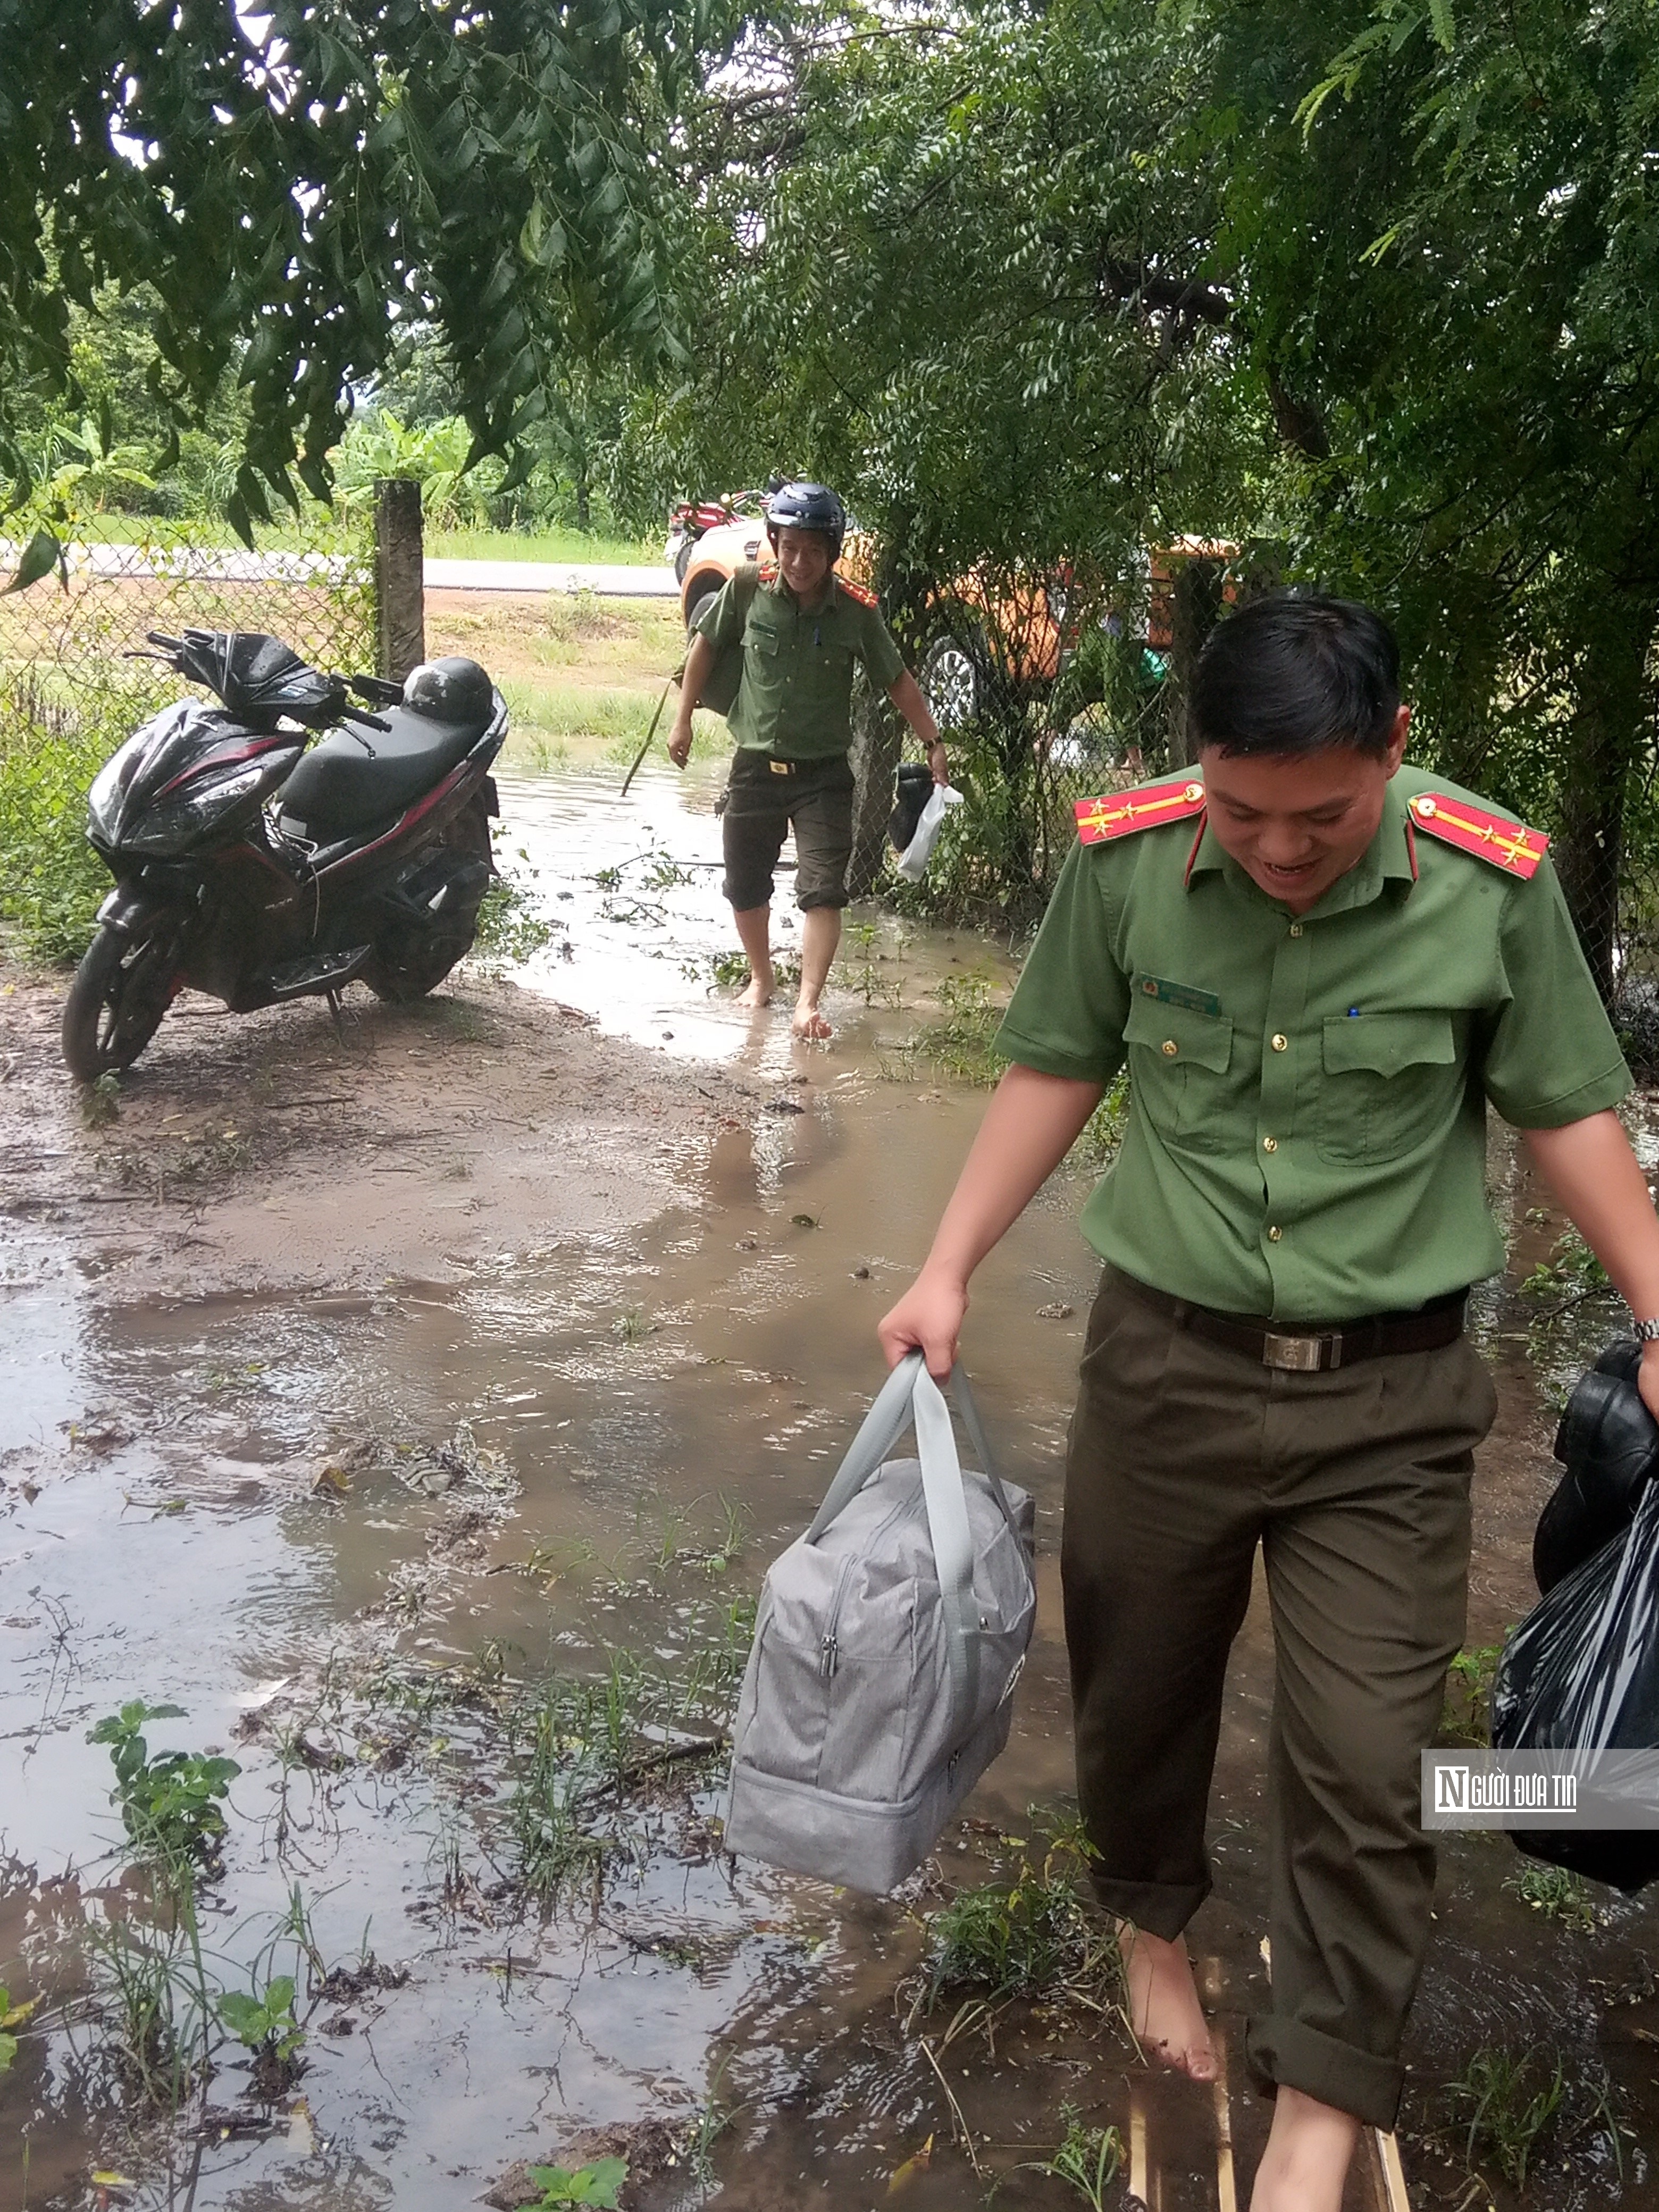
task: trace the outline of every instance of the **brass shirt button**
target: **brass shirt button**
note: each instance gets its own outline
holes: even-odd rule
[[[1289,935],[1294,939],[1299,939],[1304,933],[1303,924],[1297,921],[1290,924]]]
[[[1269,1226],[1267,1233],[1269,1241],[1276,1243],[1281,1240],[1283,1233],[1282,1230],[1279,1225]]]
[[[1178,1051],[1178,1045],[1175,1040],[1168,1039],[1164,1042],[1161,1048],[1164,1054],[1171,1057],[1176,1056]]]
[[[1275,1033],[1270,1041],[1272,1049],[1278,1053],[1287,1049],[1288,1039],[1284,1034]]]
[[[1270,1135],[1262,1139],[1262,1149],[1270,1153],[1276,1152],[1278,1148],[1278,1139]]]

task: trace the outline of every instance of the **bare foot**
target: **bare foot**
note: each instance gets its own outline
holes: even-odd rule
[[[832,1026],[815,1005],[802,1003],[798,1005],[792,1020],[792,1031],[796,1037],[806,1041],[824,1042],[833,1036]]]
[[[770,1004],[774,994],[774,977],[769,970],[764,975],[755,974],[737,1002],[741,1006],[753,1010],[762,1009]]]
[[[1132,2026],[1145,2051],[1162,2063],[1200,2082],[1216,2079],[1216,2058],[1183,1941],[1168,1942],[1124,1922],[1118,1923],[1118,1941],[1125,1970]]]
[[[1274,2100],[1274,2112],[1268,2142],[1257,2172],[1250,2200],[1251,2212],[1340,2212],[1347,2171],[1361,2125],[1356,2118],[1290,2087],[1279,2086]]]

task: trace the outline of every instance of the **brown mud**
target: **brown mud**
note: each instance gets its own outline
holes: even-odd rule
[[[503,777],[510,831],[558,928],[511,983],[465,972],[416,1009],[292,1007],[238,1021],[183,1003],[121,1091],[114,1120],[90,1128],[54,1057],[58,978],[0,976],[0,1982],[37,2008],[0,2083],[0,2212],[107,2203],[233,2212],[434,2212],[477,2202],[530,2165],[624,2155],[638,2207],[915,2206],[1058,2206],[1084,2200],[1049,2165],[1069,2130],[1119,2129],[1127,2161],[1103,2202],[1136,2181],[1157,2212],[1243,2203],[1268,2116],[1243,2078],[1241,2019],[1265,1987],[1262,1747],[1272,1674],[1265,1613],[1254,1608],[1236,1656],[1213,1813],[1218,1889],[1191,1931],[1227,2048],[1228,2096],[1152,2076],[1115,2020],[1086,1917],[1063,1922],[1062,1962],[1030,1996],[951,1987],[930,2013],[917,2002],[940,1910],[980,1884],[1061,1902],[1071,1774],[1057,1574],[1062,1432],[1094,1270],[1073,1227],[1084,1177],[1062,1170],[982,1274],[966,1342],[992,1433],[1039,1504],[1040,1622],[1010,1747],[923,1873],[895,1898],[869,1901],[728,1861],[719,1849],[720,1734],[761,1571],[806,1519],[878,1377],[872,1325],[918,1260],[983,1103],[906,1054],[942,976],[1006,975],[994,949],[866,916],[832,990],[833,1048],[793,1045],[785,1012],[744,1018],[708,975],[726,934],[712,872],[714,770],[684,783],[655,769],[622,808],[614,776]],[[1575,1925],[1516,1893],[1521,1863],[1503,1838],[1452,1838],[1413,2040],[1402,2146],[1414,2206],[1652,2206],[1659,1936],[1651,1906],[1594,1891]],[[172,2124],[137,2110],[100,1932],[154,1923],[89,1728],[135,1698],[186,1709],[148,1728],[151,1745],[234,1757],[222,1876],[204,1887],[201,1924],[217,1990],[295,1971],[300,2070],[282,2093],[227,2040]],[[1479,1462],[1469,1646],[1492,1645],[1528,1607],[1530,1528],[1553,1480],[1550,1399],[1617,1315],[1589,1297],[1546,1334],[1517,1285],[1559,1231],[1501,1152],[1496,1164],[1516,1264],[1478,1304],[1504,1408]],[[1448,2085],[1491,2051],[1544,2054],[1571,2087],[1517,2196]],[[550,1898],[527,1888],[523,1805],[538,1713],[569,1817],[540,1837],[563,1871]],[[278,1934],[298,1885],[307,1940]],[[1365,2171],[1350,2204],[1385,2203]]]

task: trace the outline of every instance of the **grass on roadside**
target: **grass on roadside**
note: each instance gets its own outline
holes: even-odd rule
[[[661,566],[665,532],[636,540],[557,526],[539,532],[426,528],[422,549],[428,558],[610,565]],[[104,513],[78,517],[74,533],[79,543],[145,544],[157,539],[206,547],[239,548],[242,543],[228,522],[215,516],[163,517]],[[260,550],[311,550],[321,531],[346,527],[323,509],[313,509],[303,520],[259,526],[257,539]]]
[[[555,526],[535,532],[427,528],[423,538],[423,551],[428,559],[464,560],[660,567],[665,532],[646,538],[634,539]]]

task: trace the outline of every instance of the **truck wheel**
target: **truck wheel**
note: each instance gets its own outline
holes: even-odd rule
[[[983,682],[981,665],[969,646],[951,633],[939,635],[926,650],[919,673],[919,684],[940,732],[957,730],[979,719],[982,704]]]
[[[175,953],[174,930],[167,922],[161,921],[138,942],[106,925],[100,927],[78,967],[64,1003],[60,1033],[62,1054],[71,1074],[82,1084],[125,1069],[136,1060],[156,1031],[174,995],[173,978]]]
[[[722,586],[719,581],[712,581],[701,590],[690,603],[686,611],[686,630],[689,636],[704,613],[718,596]]]

